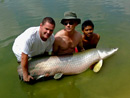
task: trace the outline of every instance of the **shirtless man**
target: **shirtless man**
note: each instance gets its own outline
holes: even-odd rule
[[[77,17],[76,13],[68,11],[69,12],[65,12],[64,14],[64,18],[61,20],[61,24],[62,24],[66,27],[55,34],[55,40],[53,48],[53,53],[54,55],[58,55],[73,54],[75,51],[75,47],[77,47],[79,51],[83,51],[84,50],[82,42],[82,37],[81,33],[80,33],[75,30],[75,28],[79,23],[80,25],[81,20],[78,18]]]
[[[91,20],[87,20],[83,22],[85,23],[82,24],[82,29],[83,35],[82,36],[83,46],[85,50],[93,48],[96,48],[97,45],[100,39],[100,38],[99,34],[93,33],[94,29],[94,25]]]
[[[93,48],[96,48],[97,45],[100,39],[100,38],[99,34],[93,33],[94,29],[94,25],[92,21],[91,20],[87,20],[85,21],[84,21],[82,25],[82,29],[83,35],[82,36],[83,46],[85,50]],[[90,70],[91,69],[95,70],[97,67],[98,69],[97,73],[99,71],[101,67],[100,64],[95,64],[97,65],[93,64],[95,65],[90,66]]]

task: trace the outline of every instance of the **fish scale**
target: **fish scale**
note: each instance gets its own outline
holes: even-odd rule
[[[35,58],[29,61],[29,65],[28,66],[29,72],[31,76],[35,77],[36,80],[40,75],[50,74],[49,75],[49,76],[53,76],[57,74],[57,73],[61,73],[65,75],[72,75],[81,73],[88,69],[91,65],[101,60],[102,59],[106,58],[115,53],[118,49],[119,48],[111,48],[107,49],[96,49],[84,50],[86,51],[76,53],[72,55],[56,56],[49,56],[45,57]],[[21,66],[21,64],[18,68],[18,73],[21,78],[23,74]]]

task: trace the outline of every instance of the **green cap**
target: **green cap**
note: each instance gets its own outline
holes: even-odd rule
[[[81,21],[79,18],[78,19],[76,13],[71,11],[68,11],[64,13],[64,17],[61,21],[62,25],[64,22],[64,21],[69,19],[69,20],[73,19],[71,20],[76,20],[79,25]]]

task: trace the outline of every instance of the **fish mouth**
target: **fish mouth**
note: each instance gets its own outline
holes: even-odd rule
[[[102,49],[98,50],[99,56],[100,54],[101,59],[104,59],[108,57],[118,51],[118,48],[105,48],[107,49]]]
[[[114,48],[113,47],[114,51],[116,51],[120,48]]]

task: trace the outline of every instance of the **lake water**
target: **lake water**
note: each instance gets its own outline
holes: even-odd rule
[[[0,98],[129,98],[130,94],[130,46],[130,0],[0,0]],[[99,73],[95,73],[90,69],[78,75],[70,76],[65,77],[60,80],[55,80],[53,79],[45,81],[39,82],[33,85],[30,85],[20,81],[18,77],[17,70],[18,65],[15,57],[12,51],[12,45],[16,37],[29,27],[34,26],[38,26],[44,17],[49,16],[53,17],[56,22],[56,28],[54,32],[55,33],[64,27],[60,23],[60,21],[63,17],[63,13],[70,10],[76,12],[78,17],[81,18],[82,22],[87,19],[91,19],[95,24],[95,28],[94,32],[100,34],[101,38],[100,43],[99,41],[98,47],[118,47],[119,51],[114,55],[104,61],[104,65]],[[81,24],[75,28],[81,33]]]

